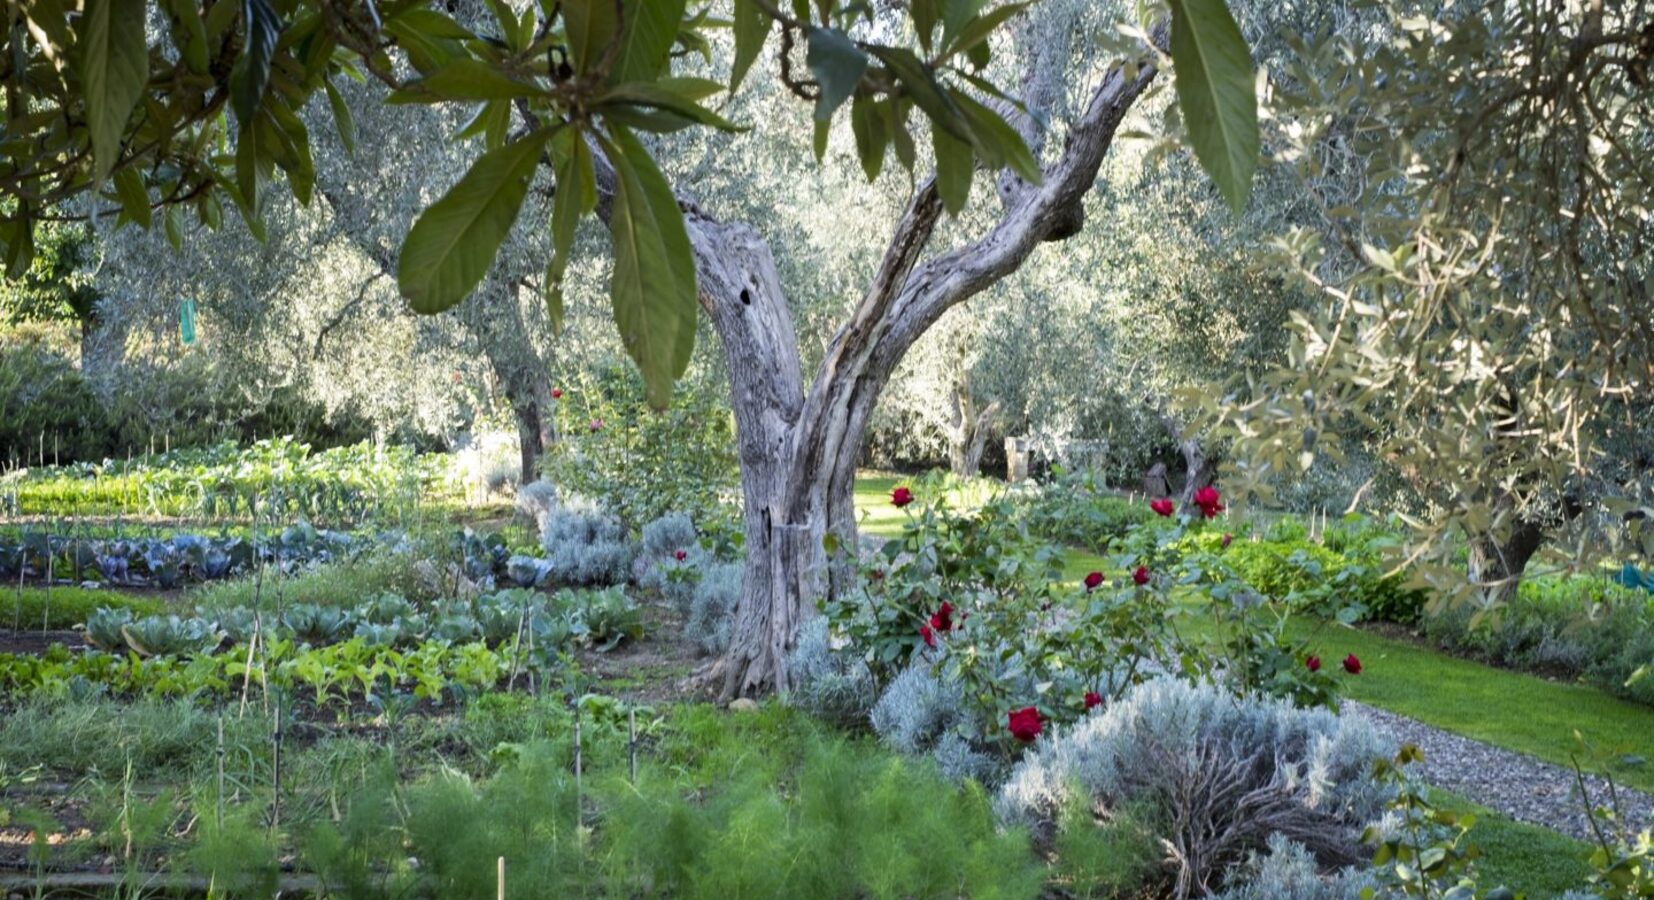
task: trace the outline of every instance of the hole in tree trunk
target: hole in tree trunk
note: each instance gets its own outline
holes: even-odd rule
[[[739,294],[739,299],[743,305],[750,305],[751,301],[751,297],[749,291],[744,287]]]

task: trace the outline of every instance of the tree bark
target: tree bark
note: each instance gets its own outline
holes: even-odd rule
[[[1180,497],[1180,512],[1193,514],[1197,508],[1194,502],[1195,492],[1214,483],[1219,461],[1217,455],[1209,452],[1198,435],[1185,435],[1183,427],[1174,416],[1162,410],[1159,414],[1160,420],[1180,450],[1186,464],[1186,478]]]
[[[998,416],[1000,405],[997,401],[991,402],[984,408],[978,409],[969,389],[968,375],[963,375],[952,396],[950,423],[945,430],[949,447],[950,470],[959,477],[970,477],[978,474],[986,442]]]
[[[1560,509],[1548,517],[1535,518],[1516,510],[1516,500],[1508,493],[1500,493],[1495,502],[1496,520],[1509,515],[1511,523],[1508,533],[1494,530],[1470,540],[1467,568],[1469,580],[1477,589],[1479,602],[1486,608],[1497,607],[1515,598],[1527,566],[1547,539],[1552,529],[1561,527],[1584,512],[1584,504],[1574,492],[1564,491],[1559,502]]]
[[[919,264],[943,210],[933,179],[919,187],[892,236],[874,278],[852,315],[835,336],[806,392],[793,326],[769,247],[749,225],[720,222],[680,196],[697,265],[700,302],[721,338],[728,366],[742,476],[747,558],[729,651],[706,673],[722,699],[791,687],[787,662],[799,624],[812,614],[816,600],[845,591],[853,574],[856,537],[853,497],[856,467],[867,424],[881,392],[906,351],[944,312],[1014,273],[1041,242],[1068,236],[1122,119],[1158,72],[1151,58],[1140,64],[1129,77],[1119,68],[1104,77],[1040,185],[1001,182],[1002,219],[976,240]],[[613,196],[613,173],[599,153],[599,215],[607,217]],[[829,560],[825,537],[833,533],[842,551]]]

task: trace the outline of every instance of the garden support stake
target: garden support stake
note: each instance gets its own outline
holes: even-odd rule
[[[628,741],[629,775],[630,782],[635,785],[637,777],[637,737],[635,715],[635,709],[628,709]]]

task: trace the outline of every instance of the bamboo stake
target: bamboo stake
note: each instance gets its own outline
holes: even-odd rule
[[[497,862],[497,900],[505,900],[505,856],[499,856]]]
[[[629,735],[628,744],[629,766],[630,781],[635,785],[637,777],[637,739],[635,715],[635,709],[628,709],[628,731]]]

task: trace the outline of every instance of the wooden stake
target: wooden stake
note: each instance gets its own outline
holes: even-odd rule
[[[577,814],[579,808],[582,791],[582,746],[581,723],[578,705],[576,705],[575,711],[573,737],[574,741],[574,771],[576,787]]]
[[[222,832],[223,824],[224,804],[225,760],[226,754],[224,734],[223,710],[221,706],[218,711],[217,722],[216,764],[217,770],[217,795],[216,814],[218,830]]]
[[[500,856],[497,861],[497,900],[505,900],[505,857]]]

